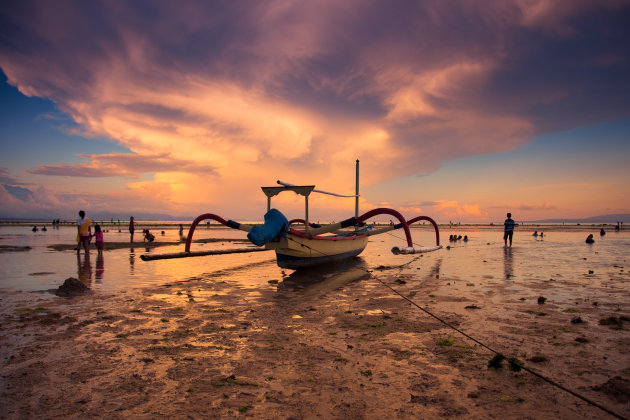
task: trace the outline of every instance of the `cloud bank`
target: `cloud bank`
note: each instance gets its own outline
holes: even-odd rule
[[[514,149],[538,134],[629,116],[630,106],[627,53],[629,1],[546,0],[434,2],[430,1],[375,2],[327,0],[314,2],[181,2],[33,1],[5,2],[0,8],[0,66],[10,82],[26,95],[48,98],[78,123],[77,134],[87,137],[107,136],[132,151],[128,154],[85,155],[88,164],[42,164],[28,170],[31,174],[72,177],[120,177],[131,180],[127,189],[154,202],[204,211],[213,206],[228,209],[220,197],[239,197],[243,206],[261,202],[257,187],[281,177],[292,183],[316,183],[322,188],[351,194],[353,186],[353,162],[358,157],[362,163],[362,184],[371,185],[399,176],[431,173],[447,161],[468,155],[496,153]],[[476,203],[464,203],[457,211],[481,215]],[[137,181],[148,172],[153,179]]]

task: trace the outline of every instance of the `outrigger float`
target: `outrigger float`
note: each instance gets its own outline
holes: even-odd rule
[[[369,237],[402,228],[406,237],[406,246],[392,247],[392,254],[410,254],[430,252],[441,249],[438,226],[434,220],[427,216],[420,216],[407,220],[397,211],[389,208],[376,208],[359,216],[359,161],[356,160],[356,195],[343,195],[317,190],[314,185],[299,186],[277,181],[280,186],[261,187],[267,198],[267,212],[264,216],[264,225],[248,225],[225,219],[217,215],[209,213],[198,216],[192,223],[187,236],[184,252],[161,254],[145,254],[140,257],[146,261],[152,260],[275,250],[278,266],[291,269],[299,269],[352,258],[360,254],[366,247]],[[194,232],[199,223],[206,220],[213,220],[231,228],[248,232],[247,237],[256,247],[234,249],[190,251]],[[335,196],[355,198],[355,216],[340,222],[326,225],[315,224],[309,221],[309,195],[313,192]],[[305,197],[305,218],[289,220],[278,210],[271,208],[271,198],[285,191],[290,191]],[[428,221],[434,226],[436,245],[431,247],[414,246],[409,226],[418,221]],[[399,223],[381,227],[375,227],[364,223],[371,218],[383,214],[395,217]]]

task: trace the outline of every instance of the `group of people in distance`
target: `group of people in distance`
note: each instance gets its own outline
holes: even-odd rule
[[[92,233],[92,220],[88,217],[86,215],[85,211],[81,210],[76,222],[77,228],[77,252],[79,254],[82,246],[87,254],[89,251],[90,242],[94,237],[95,241],[95,245],[99,254],[102,254],[104,242],[103,229],[97,224],[94,225],[94,233]],[[147,229],[143,229],[143,241],[152,242],[155,240],[155,236]],[[133,237],[135,229],[134,217],[132,216],[129,223],[130,241],[133,242]]]
[[[461,235],[454,234],[449,236],[449,241],[451,242],[455,242],[463,239],[464,242],[468,242],[468,236],[466,235],[463,236]]]
[[[148,228],[147,229],[143,229],[143,241],[149,242],[153,242],[155,240],[155,236],[151,233],[150,232]],[[130,242],[133,242],[133,238],[135,230],[135,220],[133,216],[131,216],[130,219],[129,226],[130,238]]]
[[[509,241],[510,248],[512,244],[512,239],[515,226],[518,226],[511,217],[511,213],[507,213],[507,218],[504,223],[504,238],[505,246],[508,247],[508,239]],[[594,244],[594,234],[589,234],[586,239],[585,242],[589,244]],[[536,230],[533,234],[534,238],[539,236],[542,238],[545,234],[541,231],[539,234]],[[604,236],[606,233],[603,227],[600,230],[600,236]],[[616,230],[619,230],[620,223],[618,221],[617,225]]]

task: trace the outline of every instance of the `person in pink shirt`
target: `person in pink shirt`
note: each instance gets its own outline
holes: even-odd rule
[[[100,225],[95,225],[94,230],[95,232],[93,236],[95,239],[95,244],[99,255],[102,255],[104,242],[103,233],[101,229]]]

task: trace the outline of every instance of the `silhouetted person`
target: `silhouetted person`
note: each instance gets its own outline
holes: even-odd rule
[[[79,218],[77,218],[77,227],[78,231],[77,238],[77,254],[80,250],[82,244],[87,255],[89,252],[89,243],[91,235],[91,219],[88,218],[82,209],[79,213]]]
[[[511,248],[512,244],[512,241],[514,229],[515,226],[517,226],[514,221],[511,217],[511,213],[507,213],[507,218],[504,223],[504,237],[503,237],[505,244],[506,247],[509,238],[509,245]]]
[[[150,233],[149,229],[145,229],[147,230],[144,230],[144,240],[148,242],[153,242],[155,239],[154,235]]]
[[[130,238],[130,242],[133,242],[133,238],[135,229],[134,218],[132,215],[130,218],[129,226]]]
[[[604,229],[602,227],[600,231],[600,236],[604,236],[606,233]]]
[[[593,238],[593,234],[589,234],[585,241],[587,243],[591,244],[595,242]]]
[[[95,232],[93,236],[95,237],[95,244],[98,251],[98,255],[102,256],[103,249],[104,245],[104,237],[100,225],[95,225]]]

